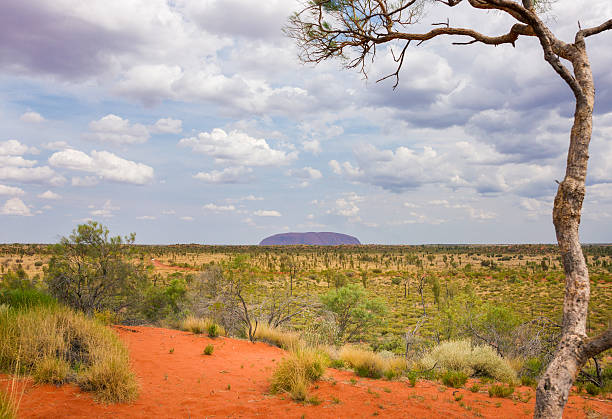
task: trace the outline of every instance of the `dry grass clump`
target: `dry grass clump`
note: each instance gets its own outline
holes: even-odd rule
[[[13,419],[17,418],[17,407],[15,401],[10,397],[11,396],[0,389],[0,419]]]
[[[308,387],[315,381],[321,378],[325,371],[328,361],[327,357],[321,352],[311,348],[298,348],[287,357],[280,362],[272,377],[271,389],[272,393],[287,392],[293,400],[300,401],[306,401],[308,398]]]
[[[258,324],[255,334],[255,339],[281,348],[290,351],[298,349],[303,345],[299,334],[295,332],[287,331],[277,328],[271,327],[265,324]]]
[[[516,373],[505,359],[501,358],[492,347],[486,345],[478,346],[474,346],[467,340],[452,340],[441,343],[435,347],[419,361],[422,368],[427,370],[435,367],[445,371],[458,371],[470,376],[487,376],[503,382],[514,383],[517,379]]]
[[[10,373],[19,362],[19,371],[31,371],[36,381],[59,383],[67,381],[76,381],[85,390],[94,392],[95,397],[104,402],[127,402],[135,399],[137,395],[137,386],[135,378],[130,369],[128,352],[112,330],[82,314],[61,306],[41,306],[28,309],[11,309],[0,312],[0,369]]]
[[[203,318],[190,315],[182,319],[179,323],[179,329],[185,331],[191,332],[195,334],[201,334],[207,332],[213,328],[213,325],[215,325],[214,329],[215,329],[217,335],[226,335],[226,332],[224,328],[216,323],[215,321],[209,318]]]
[[[408,368],[407,363],[405,359],[396,357],[391,354],[380,353],[376,353],[372,351],[349,345],[345,345],[339,352],[339,358],[346,364],[353,369],[358,376],[374,378],[379,378],[384,377],[391,379],[402,375]]]

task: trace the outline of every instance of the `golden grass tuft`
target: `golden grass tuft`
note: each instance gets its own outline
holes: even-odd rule
[[[180,330],[187,331],[196,334],[202,334],[208,331],[210,327],[214,324],[216,324],[214,320],[207,318],[198,317],[190,315],[180,321],[178,326]],[[217,324],[218,335],[226,336],[226,332],[224,328]]]
[[[370,350],[364,349],[350,345],[345,345],[340,351],[338,355],[341,360],[354,370],[356,374],[363,377],[378,378],[385,377],[391,379],[401,375],[409,368],[405,359],[393,356],[383,356]]]
[[[4,392],[5,391],[0,390],[0,419],[17,419],[17,407],[15,401],[9,394]]]
[[[290,351],[295,350],[303,346],[300,336],[298,333],[271,327],[266,324],[258,324],[255,335],[255,339],[281,348]]]
[[[315,381],[321,378],[324,373],[327,366],[328,360],[325,354],[317,350],[310,348],[299,348],[281,361],[273,374],[271,386],[272,393],[287,392],[293,400],[300,401],[306,401],[308,397],[308,387]]]
[[[61,384],[67,381],[70,370],[70,365],[63,359],[47,356],[35,364],[32,376],[35,382],[38,383]]]
[[[60,383],[66,381],[77,381],[83,388],[94,392],[94,397],[106,402],[129,402],[137,397],[137,382],[130,369],[129,356],[126,348],[111,329],[84,315],[62,306],[40,306],[26,309],[0,311],[0,369],[11,373],[19,363],[18,372],[31,371],[36,381]]]

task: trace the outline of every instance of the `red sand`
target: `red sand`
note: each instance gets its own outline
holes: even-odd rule
[[[404,382],[393,382],[360,378],[349,372],[328,369],[324,379],[313,386],[310,392],[322,402],[317,406],[300,404],[290,400],[285,395],[269,395],[269,379],[276,364],[285,354],[283,350],[264,344],[219,337],[215,339],[167,329],[144,327],[117,327],[118,334],[129,346],[134,369],[141,385],[140,397],[131,405],[106,405],[94,403],[90,394],[81,393],[75,386],[27,385],[20,405],[19,416],[31,418],[192,418],[213,417],[362,418],[374,416],[401,418],[460,418],[470,417],[531,418],[534,404],[534,390],[526,387],[517,388],[514,399],[489,398],[484,388],[478,393],[472,393],[466,388],[455,390],[433,382],[419,381],[413,389]],[[612,417],[612,400],[595,400],[572,396],[565,410],[565,418],[581,418]],[[211,356],[202,355],[203,348],[211,342],[215,348]]]

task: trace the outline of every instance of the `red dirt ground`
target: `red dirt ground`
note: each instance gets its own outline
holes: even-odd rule
[[[455,390],[433,382],[419,381],[413,389],[405,382],[364,379],[346,371],[328,369],[324,379],[314,385],[310,392],[322,402],[318,405],[304,405],[291,401],[285,395],[269,395],[269,380],[276,365],[286,353],[282,350],[265,344],[220,337],[215,339],[180,331],[148,327],[116,327],[117,332],[129,347],[133,365],[141,386],[140,397],[131,405],[106,405],[94,403],[90,394],[82,393],[74,386],[26,385],[19,411],[19,418],[205,418],[211,417],[360,418],[376,416],[388,418],[465,418],[474,417],[507,418],[531,418],[534,404],[534,390],[527,387],[516,388],[515,399],[490,398],[484,387],[479,393],[472,393],[466,388]],[[565,418],[612,418],[612,401],[589,399],[572,395],[565,411]],[[211,356],[202,355],[202,351],[207,344],[213,344],[215,348]],[[8,378],[3,375],[0,386],[8,383]]]

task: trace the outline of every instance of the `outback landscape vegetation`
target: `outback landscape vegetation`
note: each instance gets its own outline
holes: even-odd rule
[[[326,0],[253,3],[237,0],[197,3],[186,0],[63,2],[10,0],[0,19],[0,123],[7,128],[0,141],[0,195],[8,197],[0,209],[3,230],[0,247],[0,417],[372,417],[608,417],[612,415],[612,278],[610,144],[610,48],[612,5],[600,0],[585,8],[580,2],[537,0]],[[134,123],[114,112],[128,112]]]

